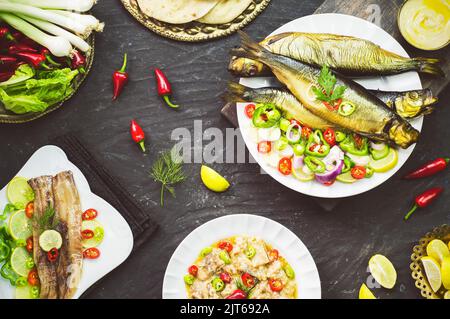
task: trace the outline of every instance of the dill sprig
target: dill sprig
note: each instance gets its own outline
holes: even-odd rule
[[[164,195],[165,189],[175,198],[175,191],[174,186],[179,183],[183,182],[186,178],[186,177],[182,169],[182,163],[180,158],[176,157],[175,152],[170,151],[166,151],[160,155],[160,156],[153,165],[151,170],[150,175],[155,181],[161,183],[161,187],[160,202],[161,206],[164,206]]]
[[[41,231],[43,231],[50,227],[51,228],[55,228],[57,224],[57,223],[56,219],[53,219],[52,223],[51,221],[55,214],[55,211],[53,207],[49,206],[48,206],[42,216],[37,217],[35,214],[35,218],[37,218],[37,222]]]

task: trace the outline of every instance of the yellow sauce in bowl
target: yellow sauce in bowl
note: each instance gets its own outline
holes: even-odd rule
[[[404,38],[412,45],[420,49],[427,50],[436,50],[445,47],[450,41],[450,0],[407,0],[399,12],[398,21],[399,28]]]

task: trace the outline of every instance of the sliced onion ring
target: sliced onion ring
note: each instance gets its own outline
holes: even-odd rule
[[[286,137],[290,143],[295,143],[299,141],[301,137],[301,131],[302,129],[300,125],[294,122],[293,121],[288,127],[286,131]],[[298,130],[298,133],[294,135],[292,131],[296,126]]]

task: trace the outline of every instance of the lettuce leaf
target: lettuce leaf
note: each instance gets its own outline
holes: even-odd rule
[[[6,81],[2,82],[0,82],[0,87],[5,87],[11,85],[12,85],[25,81],[34,77],[35,73],[34,69],[30,66],[27,64],[22,64],[16,69],[15,73],[11,78]]]

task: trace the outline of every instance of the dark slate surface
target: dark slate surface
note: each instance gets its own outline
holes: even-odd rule
[[[77,95],[60,110],[30,124],[13,126],[7,125],[0,126],[0,184],[5,185],[21,167],[32,153],[51,139],[65,132],[75,131],[117,176],[129,190],[149,211],[160,224],[160,228],[150,241],[96,287],[87,297],[94,298],[161,298],[163,275],[171,254],[183,238],[196,227],[216,217],[236,213],[251,213],[269,217],[283,224],[295,232],[309,248],[318,266],[324,298],[355,298],[362,282],[367,281],[367,261],[374,253],[381,253],[391,258],[400,276],[394,290],[375,289],[375,293],[382,298],[416,298],[421,297],[410,276],[409,265],[412,246],[424,234],[435,226],[449,222],[449,191],[436,203],[426,211],[418,212],[410,222],[404,223],[401,218],[410,207],[412,196],[433,185],[448,186],[448,173],[418,182],[408,182],[400,180],[401,175],[426,160],[450,153],[448,140],[450,136],[447,127],[450,110],[445,106],[450,98],[448,88],[443,94],[437,112],[426,119],[421,140],[410,159],[397,175],[381,186],[365,194],[341,201],[337,208],[329,212],[323,210],[314,199],[294,192],[282,186],[266,175],[260,175],[257,164],[218,164],[212,165],[230,180],[232,187],[227,193],[218,195],[205,190],[199,179],[199,165],[186,165],[189,180],[177,189],[177,199],[168,198],[165,208],[159,208],[159,185],[152,182],[147,173],[158,152],[174,145],[170,138],[173,129],[184,126],[192,131],[194,119],[202,119],[204,128],[217,127],[223,130],[231,125],[218,113],[223,104],[220,98],[229,77],[226,70],[228,50],[239,42],[236,35],[213,42],[198,44],[186,44],[169,41],[146,30],[122,8],[119,1],[101,1],[93,12],[107,24],[104,34],[97,37],[96,58],[93,71]],[[292,19],[313,13],[322,1],[274,0],[267,10],[246,29],[252,37],[260,38]],[[163,68],[173,83],[176,100],[184,106],[178,113],[167,109],[155,94],[154,79],[149,69],[156,66]],[[111,103],[111,72],[120,65],[123,52],[129,53],[131,81],[118,103]],[[144,155],[130,140],[128,132],[129,120],[134,117],[139,119],[148,134],[149,155]]]

